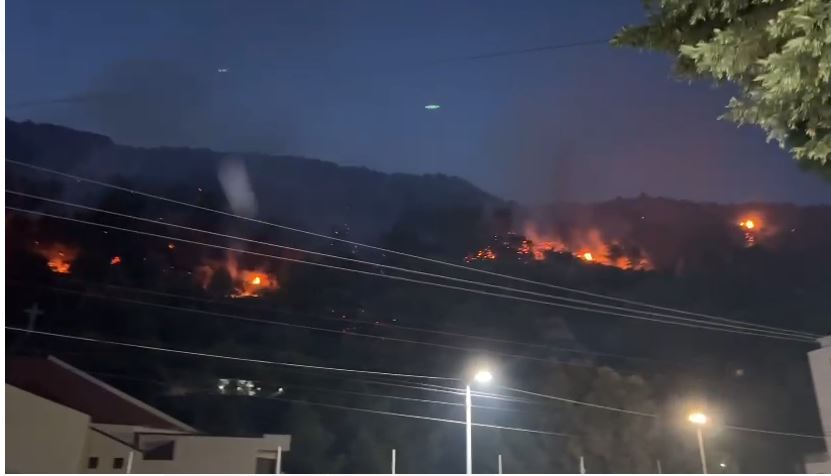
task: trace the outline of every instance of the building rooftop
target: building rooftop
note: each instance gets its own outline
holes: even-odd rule
[[[54,357],[45,358],[41,357],[19,357],[6,360],[6,382],[19,388],[87,414],[94,423],[129,425],[193,433],[198,432],[194,428],[76,368]]]

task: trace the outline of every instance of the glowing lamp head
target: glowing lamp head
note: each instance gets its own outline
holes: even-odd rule
[[[494,378],[490,371],[486,370],[479,370],[474,376],[474,380],[479,383],[489,383]]]
[[[704,413],[698,412],[693,412],[688,416],[688,420],[692,423],[698,425],[705,425],[708,421],[708,417]]]

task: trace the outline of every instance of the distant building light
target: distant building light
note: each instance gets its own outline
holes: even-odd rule
[[[437,110],[441,108],[441,106],[437,104],[429,104],[424,107],[427,110]]]

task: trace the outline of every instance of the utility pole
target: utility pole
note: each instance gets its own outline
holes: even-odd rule
[[[660,459],[656,459],[656,463],[657,471],[658,474],[663,474],[662,469],[662,467]]]
[[[498,454],[498,474],[502,474],[503,473],[502,466],[502,455],[500,454]]]
[[[394,475],[396,474],[396,449],[392,449],[391,456],[392,454],[391,461],[391,474]]]
[[[282,446],[278,446],[277,449],[276,455],[275,470],[275,474],[281,474],[282,449]]]

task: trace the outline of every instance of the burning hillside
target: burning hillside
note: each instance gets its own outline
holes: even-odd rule
[[[631,270],[653,270],[653,266],[643,251],[636,247],[624,245],[618,240],[605,239],[597,228],[571,233],[567,239],[553,234],[543,235],[534,226],[528,225],[523,234],[511,233],[503,237],[493,236],[493,243],[465,257],[467,263],[479,260],[494,260],[500,258],[512,257],[525,261],[544,261],[552,254],[570,255],[585,262]]]
[[[263,293],[275,291],[280,288],[277,278],[262,268],[248,269],[241,269],[235,256],[229,254],[226,260],[222,262],[209,262],[196,268],[196,277],[204,289],[227,289],[227,296],[233,298],[260,297]]]

